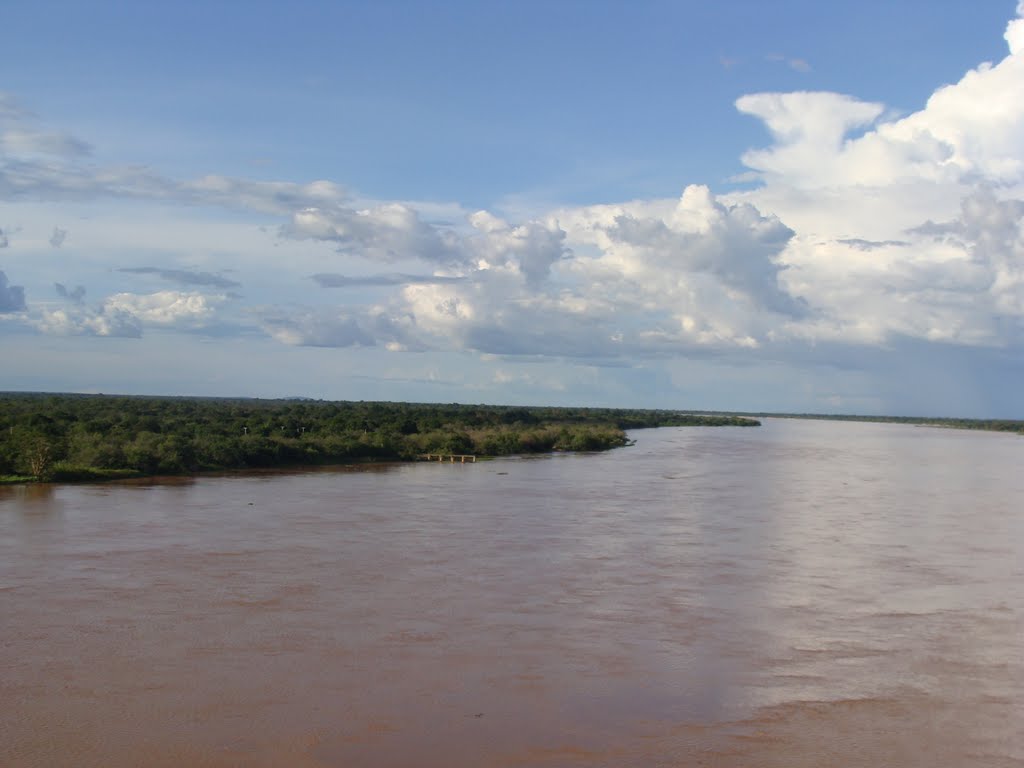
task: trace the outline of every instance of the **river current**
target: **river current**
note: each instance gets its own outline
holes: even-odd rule
[[[0,766],[346,766],[966,766],[1024,766],[1024,437],[890,424],[767,419],[761,428],[679,428],[635,431],[636,446],[604,453],[505,459],[471,464],[417,464],[102,484],[0,487]]]

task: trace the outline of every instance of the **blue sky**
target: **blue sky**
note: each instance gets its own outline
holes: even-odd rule
[[[29,3],[6,3],[0,71],[0,347],[5,349],[0,388],[57,390],[821,411],[1023,416],[1024,300],[1024,112],[1020,9],[1012,2],[725,2]]]

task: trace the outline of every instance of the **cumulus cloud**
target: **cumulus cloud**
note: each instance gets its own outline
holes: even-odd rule
[[[80,307],[43,310],[34,320],[34,325],[40,332],[51,335],[68,336],[86,335],[91,336],[139,338],[142,334],[141,322],[128,312],[102,307],[95,309]]]
[[[746,201],[784,221],[796,233],[778,259],[780,285],[789,295],[803,299],[812,310],[805,319],[785,321],[772,330],[775,339],[887,346],[903,339],[945,344],[1006,347],[1022,344],[1021,223],[1024,213],[1024,102],[1016,95],[1024,91],[1024,52],[1020,44],[1022,20],[1016,19],[1006,28],[1010,54],[998,63],[976,66],[957,82],[937,88],[922,110],[900,117],[881,105],[834,93],[757,94],[738,99],[737,108],[764,121],[774,140],[769,147],[747,152],[743,157],[761,186],[726,197],[731,201]]]
[[[627,214],[617,215],[614,226],[605,230],[612,241],[630,246],[637,267],[649,273],[660,272],[664,278],[702,274],[711,276],[728,288],[742,294],[759,307],[789,315],[800,315],[804,308],[780,288],[778,256],[794,233],[776,218],[763,216],[750,204],[727,206],[715,199],[707,187],[691,186],[686,189],[672,215],[665,218],[640,218]]]
[[[901,233],[903,240],[798,236],[777,217],[764,214],[748,202],[724,202],[704,187],[692,186],[676,201],[567,209],[554,213],[551,222],[514,227],[488,213],[471,216],[472,233],[458,236],[464,260],[459,276],[416,277],[399,273],[358,278],[324,272],[313,277],[322,287],[397,286],[401,291],[385,307],[264,312],[260,324],[273,337],[286,343],[321,346],[385,345],[394,348],[459,348],[486,354],[583,359],[605,363],[621,359],[691,355],[706,351],[751,350],[773,345],[791,355],[791,343],[834,341],[875,345],[900,336],[961,344],[992,343],[992,333],[1015,333],[1013,323],[993,324],[989,315],[972,307],[993,303],[1004,313],[1019,311],[1021,281],[1012,259],[993,255],[1017,248],[1009,238],[1019,207],[991,196],[964,209],[963,220],[943,224],[944,242],[935,244],[935,235]]]
[[[801,322],[788,322],[776,329],[777,337],[815,342],[844,342],[850,344],[888,345],[901,338],[948,344],[988,346],[1021,345],[1020,325],[1024,318],[1022,287],[1024,252],[1021,230],[1024,200],[1000,196],[990,188],[982,187],[965,193],[954,216],[938,225],[930,222],[907,230],[891,229],[900,239],[829,238],[825,232],[808,232],[793,239],[782,256],[787,266],[783,279],[790,294],[804,298],[813,311]],[[850,193],[854,204],[860,191]]]
[[[185,286],[206,286],[225,289],[241,286],[239,282],[209,272],[151,267],[135,267],[133,268],[118,268],[118,272],[134,274],[153,275],[166,281]]]
[[[452,285],[410,285],[403,288],[399,305],[405,316],[415,319],[406,329],[425,348],[462,349],[486,354],[606,360],[620,357],[623,352],[621,328],[632,319],[626,308],[600,299],[589,299],[577,292],[566,290],[537,293],[529,290],[524,279],[516,274],[484,270],[474,275],[471,280]],[[631,332],[629,342],[640,341]]]
[[[793,92],[789,93],[763,93],[744,96],[735,102],[740,112],[759,118],[771,132],[775,144],[767,150],[750,150],[743,155],[743,163],[758,172],[766,179],[780,178],[794,185],[844,183],[860,171],[849,158],[843,142],[853,129],[872,125],[884,112],[884,104],[864,102],[849,96],[827,92]],[[828,161],[827,167],[820,167],[823,160]]]
[[[983,188],[964,200],[960,217],[952,223],[952,233],[966,244],[967,264],[981,273],[981,285],[993,311],[993,322],[1003,318],[1011,318],[1015,321],[1014,338],[1000,340],[1020,342],[1019,330],[1024,319],[1024,199],[999,199],[991,189]],[[1005,325],[1000,325],[992,333],[998,338],[1000,330],[1006,331]]]
[[[488,214],[475,214],[472,225],[484,236],[474,247],[478,266],[455,284],[410,284],[401,289],[402,306],[413,316],[424,343],[453,345],[487,354],[541,356],[608,361],[627,358],[688,353],[700,348],[756,347],[764,338],[765,324],[757,318],[764,313],[793,317],[803,313],[802,305],[780,291],[776,259],[792,234],[780,221],[762,216],[750,205],[724,206],[704,187],[689,187],[674,205],[597,206],[557,211],[547,223],[515,228]]]
[[[415,210],[403,204],[390,204],[364,210],[311,208],[298,211],[281,231],[283,236],[301,239],[310,239],[334,243],[340,253],[386,263],[414,259],[462,273],[480,269],[503,269],[520,273],[531,285],[537,285],[547,277],[552,266],[567,254],[564,232],[557,225],[534,221],[513,225],[486,211],[479,211],[468,217],[469,231],[460,232],[424,222]]]
[[[959,82],[936,89],[922,110],[898,119],[882,119],[886,110],[883,104],[862,101],[850,96],[824,92],[766,93],[743,96],[735,104],[740,111],[763,120],[776,142],[769,149],[748,151],[742,159],[766,181],[779,180],[792,186],[816,188],[855,185],[887,186],[908,179],[939,183],[976,182],[982,178],[994,182],[1019,182],[1024,168],[1024,101],[1019,98],[1024,72],[1024,52],[1017,45],[1021,20],[1011,21],[1006,34],[1012,53],[997,64],[983,64],[967,73]]]
[[[469,218],[478,235],[467,240],[466,247],[477,268],[494,269],[511,269],[521,274],[529,285],[537,286],[545,279],[556,262],[571,255],[565,244],[566,234],[556,222],[544,223],[533,221],[515,226],[485,211],[479,211]]]
[[[170,326],[185,328],[196,328],[204,325],[212,318],[217,307],[226,300],[226,296],[170,291],[162,291],[156,293],[146,294],[118,293],[107,298],[104,302],[104,310],[129,313],[147,325]]]
[[[57,284],[58,295],[72,300],[72,304],[55,310],[44,308],[33,315],[32,323],[42,333],[58,335],[85,335],[138,338],[142,336],[143,329],[148,326],[193,330],[207,326],[213,318],[217,308],[227,297],[167,291],[150,294],[117,293],[106,298],[97,306],[87,306],[81,301],[85,291],[80,287],[70,292],[62,284]]]
[[[26,308],[24,287],[9,284],[6,274],[0,269],[0,313],[11,313],[24,311]]]

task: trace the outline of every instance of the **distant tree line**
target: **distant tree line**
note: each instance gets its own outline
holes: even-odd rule
[[[869,422],[878,423],[892,423],[974,430],[1006,432],[1024,434],[1024,420],[1000,419],[976,419],[949,417],[927,417],[827,414],[783,413],[756,413],[749,416],[764,417],[821,420]]]
[[[184,474],[215,470],[412,459],[424,453],[469,454],[492,456],[560,451],[597,451],[627,445],[626,429],[666,426],[757,426],[755,419],[726,415],[699,415],[680,411],[361,402],[354,402],[0,393],[0,476],[10,480],[86,480],[129,475]]]

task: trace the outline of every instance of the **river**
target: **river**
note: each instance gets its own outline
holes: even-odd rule
[[[346,766],[869,766],[1024,766],[1024,437],[888,424],[768,419],[761,428],[679,428],[636,431],[636,446],[605,453],[505,459],[471,464],[417,464],[86,485],[1,487],[0,495],[0,764],[7,766]]]

